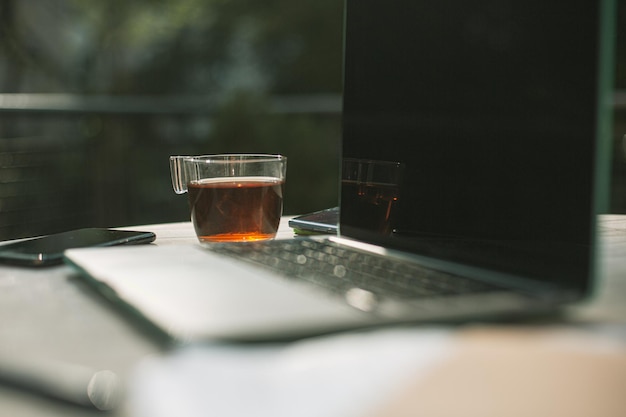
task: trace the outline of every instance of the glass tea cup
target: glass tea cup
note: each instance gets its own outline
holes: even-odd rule
[[[173,187],[176,194],[188,193],[191,218],[198,239],[202,242],[223,242],[254,241],[274,238],[278,229],[283,207],[283,189],[285,180],[287,157],[280,155],[258,154],[218,154],[198,156],[170,156],[170,167]]]

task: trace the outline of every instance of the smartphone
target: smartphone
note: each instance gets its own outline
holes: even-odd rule
[[[306,234],[314,234],[318,233],[327,234],[336,234],[338,230],[339,211],[339,207],[335,207],[295,217],[288,221],[289,226],[294,229],[294,232],[301,235]]]
[[[156,236],[153,232],[120,230],[101,228],[85,228],[18,241],[0,246],[0,262],[19,265],[37,267],[63,264],[63,254],[66,249],[75,248],[111,246],[129,244],[140,244],[149,243],[155,240]]]

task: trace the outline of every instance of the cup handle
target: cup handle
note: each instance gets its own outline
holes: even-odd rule
[[[176,194],[182,194],[188,191],[187,188],[187,181],[183,167],[183,163],[186,156],[170,156],[170,166],[172,185],[174,190]]]

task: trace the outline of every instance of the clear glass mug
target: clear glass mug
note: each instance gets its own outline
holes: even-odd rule
[[[170,168],[173,188],[177,194],[188,193],[191,218],[198,239],[202,242],[220,242],[253,241],[274,238],[278,229],[283,208],[283,191],[286,174],[287,157],[280,155],[258,154],[218,154],[198,156],[170,156]]]

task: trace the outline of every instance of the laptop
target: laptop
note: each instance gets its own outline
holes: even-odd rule
[[[66,261],[83,272],[83,276],[108,296],[176,340],[259,340],[296,337],[394,323],[425,323],[515,317],[547,312],[590,297],[596,273],[596,215],[606,209],[609,157],[611,39],[615,4],[609,0],[480,0],[469,2],[445,0],[347,0],[345,12],[343,123],[338,234],[243,244],[161,246],[157,245],[118,249],[79,249],[66,251]]]

